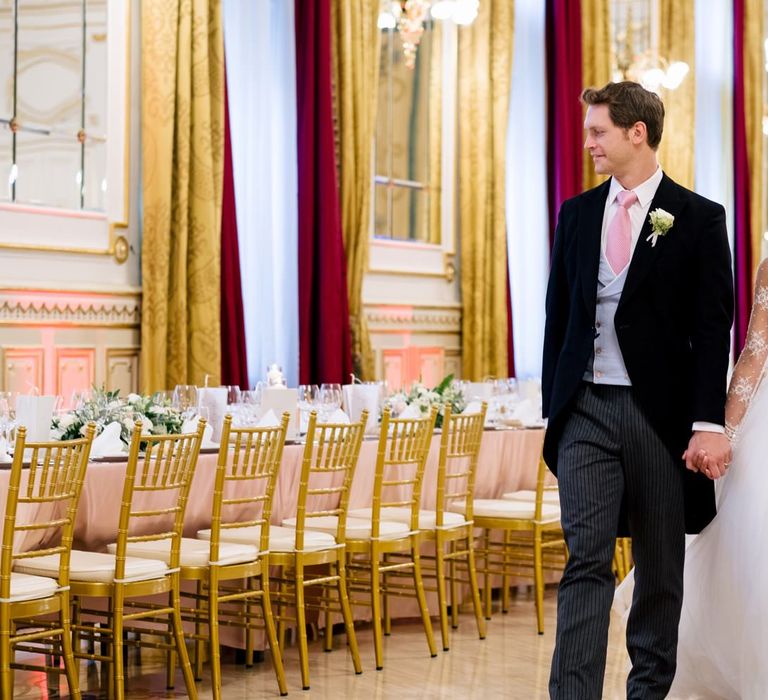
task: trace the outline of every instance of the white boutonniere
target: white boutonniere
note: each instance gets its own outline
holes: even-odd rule
[[[675,216],[660,208],[658,208],[651,212],[649,216],[652,228],[652,232],[645,241],[652,241],[652,248],[656,245],[658,238],[667,234],[674,224]]]

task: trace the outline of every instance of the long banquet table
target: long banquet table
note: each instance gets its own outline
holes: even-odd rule
[[[477,468],[475,490],[475,498],[496,498],[509,491],[535,488],[538,462],[544,438],[544,429],[484,430]],[[105,551],[107,545],[116,540],[122,491],[126,462],[94,462],[88,466],[75,525],[75,548],[90,551]],[[217,454],[200,454],[190,493],[185,518],[185,536],[194,537],[198,530],[210,527],[213,488]],[[273,503],[272,522],[279,525],[285,518],[295,516],[299,480],[304,445],[285,445]],[[367,439],[363,442],[350,494],[350,509],[370,506],[378,440]],[[440,440],[437,433],[432,441],[422,488],[422,507],[428,509],[435,506],[436,478]],[[412,617],[418,614],[415,600],[398,598],[391,606],[393,617]],[[45,534],[31,531],[14,545],[27,551],[45,544]],[[4,515],[10,470],[0,470],[0,516]],[[242,642],[236,630],[222,630],[222,643],[240,647]],[[36,519],[36,512],[20,509],[19,517],[27,521]],[[370,613],[367,609],[356,608],[355,616],[365,620]],[[435,600],[429,600],[430,610],[436,614]]]

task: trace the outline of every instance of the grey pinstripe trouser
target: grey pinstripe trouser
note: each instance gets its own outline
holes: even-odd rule
[[[683,473],[658,436],[635,399],[631,387],[585,384],[580,388],[571,413],[564,426],[558,450],[558,476],[563,526],[570,557],[559,587],[556,644],[550,675],[550,698],[560,700],[597,700],[601,699],[606,658],[609,617],[614,591],[614,579],[611,568],[618,522],[623,502],[629,521],[636,569],[633,602],[627,629],[627,645],[633,666],[627,683],[627,697],[634,700],[666,697],[676,666],[677,631],[683,594],[684,526]]]

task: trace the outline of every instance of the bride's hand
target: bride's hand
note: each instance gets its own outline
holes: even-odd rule
[[[713,480],[724,476],[731,459],[731,449],[730,442],[725,434],[705,431],[695,431],[692,436],[687,449],[683,455],[687,468],[692,471],[698,471]]]

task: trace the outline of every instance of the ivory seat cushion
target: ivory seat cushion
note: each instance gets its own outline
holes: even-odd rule
[[[180,565],[188,567],[209,566],[210,543],[201,539],[187,538],[182,538],[180,550]],[[128,543],[127,554],[132,557],[161,560],[168,565],[170,558],[170,540],[165,540]],[[258,548],[252,545],[221,542],[219,546],[219,553],[218,564],[223,565],[244,563],[253,561],[258,558]],[[107,547],[109,552],[114,554],[116,550],[116,544],[112,544]]]
[[[474,517],[503,518],[533,520],[535,511],[535,504],[531,502],[516,501],[499,499],[474,499]],[[560,521],[560,507],[549,504],[542,504],[542,513],[541,522],[547,523]],[[464,503],[454,505],[455,511],[464,512]]]
[[[258,546],[260,540],[261,530],[260,525],[244,527],[222,529],[220,537],[222,542],[226,542]],[[271,525],[270,529],[269,550],[276,552],[293,552],[295,548],[295,529]],[[317,551],[335,547],[337,543],[334,537],[323,532],[305,531],[304,550]],[[201,540],[210,540],[212,530],[206,529],[197,532],[197,537]]]
[[[382,521],[386,520],[410,525],[411,513],[410,508],[404,507],[385,507],[381,509],[380,517]],[[428,510],[420,510],[418,526],[423,530],[432,530],[436,529],[436,512]],[[443,527],[453,527],[460,526],[466,523],[465,518],[458,513],[452,512],[444,512],[443,523]],[[363,508],[349,511],[348,517],[358,519],[371,520],[372,516],[372,508]]]
[[[522,501],[535,501],[536,495],[536,490],[521,490],[512,492],[504,493],[502,497],[503,500]],[[559,505],[559,493],[556,491],[544,491],[542,495],[542,502],[546,504]]]
[[[58,589],[58,585],[57,580],[47,577],[26,574],[15,571],[11,573],[10,592],[10,602],[18,602],[26,600],[40,599],[52,596]],[[58,568],[54,575],[58,576]]]
[[[87,552],[72,550],[70,564],[70,580],[74,582],[90,582],[113,583],[115,576],[115,570],[116,558],[114,554]],[[125,580],[146,580],[160,578],[166,575],[168,568],[162,561],[150,559],[126,557]],[[58,576],[59,560],[59,555],[56,554],[19,561],[15,569],[21,572],[39,576]]]
[[[346,538],[350,540],[363,540],[371,538],[372,527],[371,518],[364,519],[348,517],[346,523]],[[307,518],[305,522],[305,533],[309,531],[326,533],[335,536],[338,525],[338,516],[324,516],[315,518]],[[380,525],[380,539],[397,539],[411,532],[408,525],[396,522],[381,520]],[[296,518],[283,519],[283,527],[294,528],[296,524]]]

